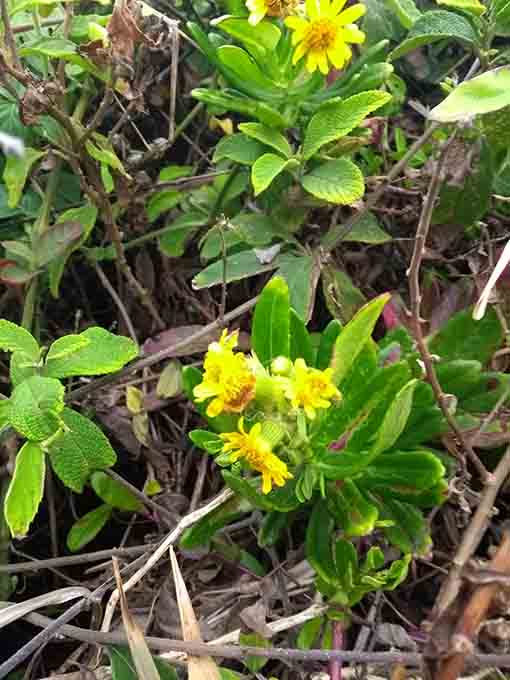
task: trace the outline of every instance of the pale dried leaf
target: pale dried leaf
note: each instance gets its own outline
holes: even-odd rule
[[[114,556],[112,559],[115,578],[119,595],[122,618],[132,658],[135,665],[138,676],[141,680],[160,680],[160,676],[141,629],[137,626],[129,610],[127,601],[123,586],[117,559]]]
[[[195,615],[189,595],[184,581],[172,546],[170,546],[170,555],[176,595],[181,622],[182,633],[184,641],[202,641],[202,638],[199,625]],[[188,655],[187,659],[188,667],[188,680],[221,680],[221,678],[218,667],[212,657],[195,657]]]
[[[180,394],[182,390],[182,364],[177,360],[171,360],[165,367],[160,375],[156,388],[157,395],[162,398],[171,398]]]

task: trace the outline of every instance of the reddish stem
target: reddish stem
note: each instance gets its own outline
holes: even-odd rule
[[[333,650],[342,650],[344,641],[343,630],[343,624],[339,621],[332,621],[332,646]],[[342,680],[342,661],[339,659],[329,661],[329,672],[330,680]]]

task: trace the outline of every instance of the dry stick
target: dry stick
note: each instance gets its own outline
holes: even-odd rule
[[[489,475],[485,482],[485,486],[478,506],[467,529],[464,533],[463,537],[453,561],[448,577],[443,584],[435,602],[431,617],[433,622],[438,620],[445,611],[454,601],[460,589],[460,583],[461,573],[465,565],[478,546],[485,531],[489,516],[493,508],[494,502],[501,486],[510,472],[510,445],[496,468],[493,474]]]
[[[125,594],[142,579],[145,575],[165,554],[168,550],[170,546],[174,544],[185,530],[228,500],[234,495],[233,491],[229,489],[225,489],[206,505],[182,518],[178,524],[165,538],[146,562],[142,566],[124,585]],[[105,613],[102,626],[102,631],[108,631],[110,627],[114,612],[119,599],[119,592],[117,588],[111,595],[106,607]]]
[[[23,24],[12,27],[12,34],[17,34],[34,30],[35,28],[34,23],[26,23],[28,24]],[[60,25],[64,23],[64,19],[48,19],[40,22],[40,27],[43,28],[55,26]]]
[[[305,650],[290,648],[269,648],[215,644],[199,642],[191,642],[146,636],[147,645],[152,649],[166,652],[171,651],[198,656],[206,655],[231,659],[244,659],[249,656],[295,662],[327,662],[338,659],[351,663],[370,664],[388,666],[395,663],[418,667],[422,659],[422,655],[418,653],[382,652],[361,652],[338,650],[323,650],[315,649]],[[127,646],[127,637],[122,633],[109,633],[94,631],[66,624],[59,626],[59,632],[76,640],[93,644]],[[510,668],[510,654],[482,654],[469,657],[480,666],[496,666],[500,668]],[[25,617],[27,621],[39,627],[48,626],[53,620],[40,614],[32,613]]]
[[[442,184],[442,172],[449,148],[456,135],[455,130],[442,149],[429,185],[428,191],[423,206],[416,234],[414,247],[408,272],[411,306],[411,317],[415,339],[420,355],[425,367],[427,378],[432,387],[436,399],[446,420],[458,439],[463,449],[477,469],[482,480],[486,481],[489,474],[463,433],[455,418],[449,409],[446,397],[438,380],[422,329],[420,313],[421,303],[421,296],[419,276],[434,207]]]
[[[437,680],[457,680],[464,668],[466,657],[473,649],[473,641],[494,597],[501,585],[497,582],[478,586],[472,595],[455,630],[451,641],[458,651],[444,661],[438,673]],[[505,530],[502,542],[490,564],[489,569],[504,574],[510,574],[510,534]]]
[[[384,192],[389,184],[396,179],[419,149],[427,142],[440,124],[433,122],[411,146],[399,162],[395,164],[377,190],[372,193],[366,200],[361,210],[357,212],[343,224],[337,225],[329,230],[325,237],[322,245],[325,251],[331,251],[339,244],[365,214],[372,209]]]
[[[170,78],[170,94],[169,117],[169,124],[168,141],[172,142],[175,135],[175,125],[176,103],[177,89],[178,67],[179,57],[180,37],[176,22],[175,24],[171,29],[171,55]]]
[[[130,336],[133,341],[138,344],[136,332],[124,304],[97,262],[92,261],[93,266],[99,279],[117,307],[123,319]]]
[[[97,389],[124,379],[132,374],[133,372],[140,371],[170,357],[175,356],[175,353],[184,349],[198,340],[209,335],[212,332],[222,326],[221,320],[218,319],[205,326],[198,331],[187,338],[177,342],[153,354],[142,358],[116,373],[93,380],[87,384],[69,392],[67,396],[67,401],[75,401],[86,396]],[[235,319],[251,309],[257,303],[257,298],[252,298],[225,315],[223,321],[227,323]]]
[[[7,0],[0,0],[0,13],[4,28],[4,37],[5,43],[9,50],[13,65],[18,68],[21,68],[21,64],[18,55],[13,32],[10,20],[8,7],[7,4]]]

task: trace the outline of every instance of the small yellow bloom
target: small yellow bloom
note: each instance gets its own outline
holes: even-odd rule
[[[303,359],[297,358],[294,364],[294,372],[287,385],[286,396],[291,402],[293,408],[303,408],[308,418],[314,419],[316,415],[316,409],[325,409],[331,407],[331,399],[338,399],[342,396],[336,386],[331,382],[332,372],[331,367],[323,371],[317,369],[308,367]]]
[[[231,452],[230,461],[235,462],[242,458],[252,468],[262,474],[262,491],[265,495],[270,492],[273,484],[282,487],[286,481],[294,476],[288,470],[287,465],[272,452],[270,443],[261,435],[262,427],[260,423],[254,424],[248,433],[244,428],[244,419],[240,418],[238,426],[240,432],[224,433],[219,436],[225,443],[222,449],[223,452]]]
[[[309,72],[313,72],[318,68],[325,75],[330,71],[330,64],[337,69],[341,68],[352,58],[352,51],[347,43],[358,44],[364,43],[365,35],[354,23],[365,13],[366,9],[364,5],[360,3],[351,6],[342,12],[346,0],[306,0],[307,18],[292,16],[285,20],[286,25],[294,31],[292,41],[296,47],[293,57],[294,64],[306,55],[306,67]]]
[[[234,353],[233,349],[237,346],[238,336],[238,331],[229,335],[225,329],[219,341],[210,344],[204,361],[204,373],[202,382],[194,388],[193,392],[195,399],[199,403],[212,398],[206,412],[209,417],[215,417],[224,412],[240,413],[253,398],[255,394],[255,376],[251,370],[247,358],[241,353]]]
[[[293,13],[297,5],[298,0],[246,0],[246,6],[250,13],[249,19],[248,20],[251,25],[256,26],[265,16],[276,17],[286,17]]]

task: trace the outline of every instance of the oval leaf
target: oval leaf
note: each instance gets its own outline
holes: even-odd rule
[[[112,508],[105,504],[89,512],[75,522],[68,533],[66,542],[68,549],[72,552],[76,552],[86,545],[95,538],[105,525],[109,519],[112,513]]]
[[[4,509],[6,521],[13,536],[21,537],[26,535],[30,525],[36,514],[43,495],[45,468],[45,457],[41,446],[32,442],[26,442],[17,454],[14,473],[7,492]]]
[[[263,365],[267,366],[275,358],[279,356],[289,357],[290,348],[290,318],[289,291],[286,282],[280,277],[274,277],[264,288],[257,303],[253,318],[251,340],[252,349]]]
[[[102,471],[96,471],[91,476],[90,482],[93,489],[103,502],[120,510],[135,512],[140,512],[143,508],[143,504],[124,486],[116,480],[111,478]]]
[[[363,175],[358,167],[351,161],[345,158],[341,158],[321,164],[302,177],[301,183],[305,190],[318,198],[335,204],[346,205],[358,200],[363,196],[365,187]]]

